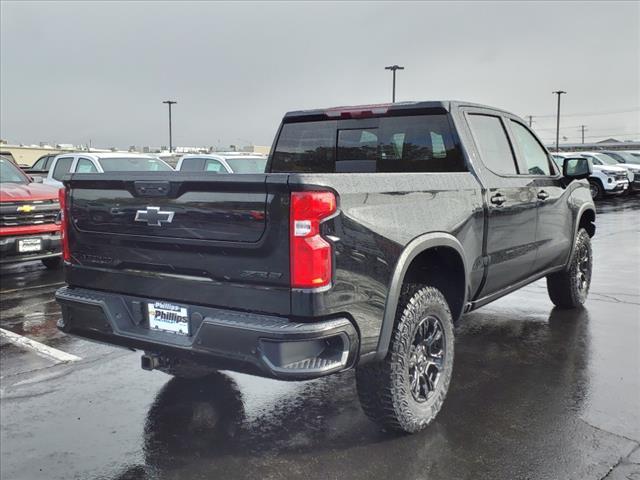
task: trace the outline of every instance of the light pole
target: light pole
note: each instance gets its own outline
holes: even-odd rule
[[[384,68],[387,70],[391,70],[393,74],[393,78],[392,97],[392,103],[395,103],[396,78],[396,71],[399,70],[404,70],[404,67],[397,65],[391,65],[393,66],[388,66]]]
[[[171,117],[172,109],[172,105],[177,104],[177,101],[167,100],[162,102],[163,104],[167,104],[169,108],[169,153],[172,153],[172,115]]]
[[[561,95],[567,93],[566,91],[558,90],[551,93],[558,95],[557,96],[557,116],[556,137],[556,152],[560,151],[559,150],[559,136],[560,114],[560,109]]]

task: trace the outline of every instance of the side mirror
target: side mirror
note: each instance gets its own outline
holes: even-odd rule
[[[591,162],[586,158],[576,157],[574,158],[565,158],[563,165],[563,176],[571,180],[577,180],[587,178],[592,175],[593,169]]]
[[[31,176],[30,178],[33,183],[43,183],[43,178],[40,176]]]

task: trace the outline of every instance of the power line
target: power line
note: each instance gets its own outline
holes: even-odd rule
[[[637,133],[611,133],[595,135],[590,135],[583,137],[586,138],[591,138],[614,137],[621,137],[636,136],[640,136],[640,132],[635,132]],[[542,139],[545,143],[547,142],[551,142],[555,141],[555,138],[550,138],[546,137],[548,138],[542,138]],[[566,138],[570,138],[570,136],[563,136]],[[571,135],[571,137],[573,136],[575,135]]]
[[[580,129],[582,126],[582,124],[578,125],[564,126],[559,127],[561,131],[565,131],[568,129]],[[533,130],[537,132],[542,131],[555,131],[555,127],[543,128],[535,128],[534,126]],[[602,131],[602,129],[597,128],[595,129],[591,129],[591,131]],[[607,128],[603,129],[606,130],[610,130]]]
[[[585,136],[585,138],[599,138],[605,136],[615,136],[619,137],[632,136],[640,135],[640,131],[635,133],[615,134],[607,134],[595,135]]]
[[[563,118],[566,117],[596,116],[617,114],[630,113],[640,111],[640,107],[633,107],[635,108],[628,109],[611,111],[591,112],[578,113],[568,114],[563,114]],[[556,114],[549,114],[545,115],[532,115],[533,118],[552,118],[556,117]]]

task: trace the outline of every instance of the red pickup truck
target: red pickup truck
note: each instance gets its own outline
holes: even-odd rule
[[[61,249],[60,226],[56,219],[60,213],[57,188],[35,182],[8,159],[0,157],[0,264],[5,264],[39,259],[49,269],[58,268],[61,264]]]

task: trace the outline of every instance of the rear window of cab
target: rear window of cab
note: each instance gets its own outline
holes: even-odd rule
[[[388,117],[353,120],[330,120],[288,123],[283,125],[275,148],[271,165],[271,172],[342,173],[371,172],[463,172],[467,170],[461,151],[446,114]]]

